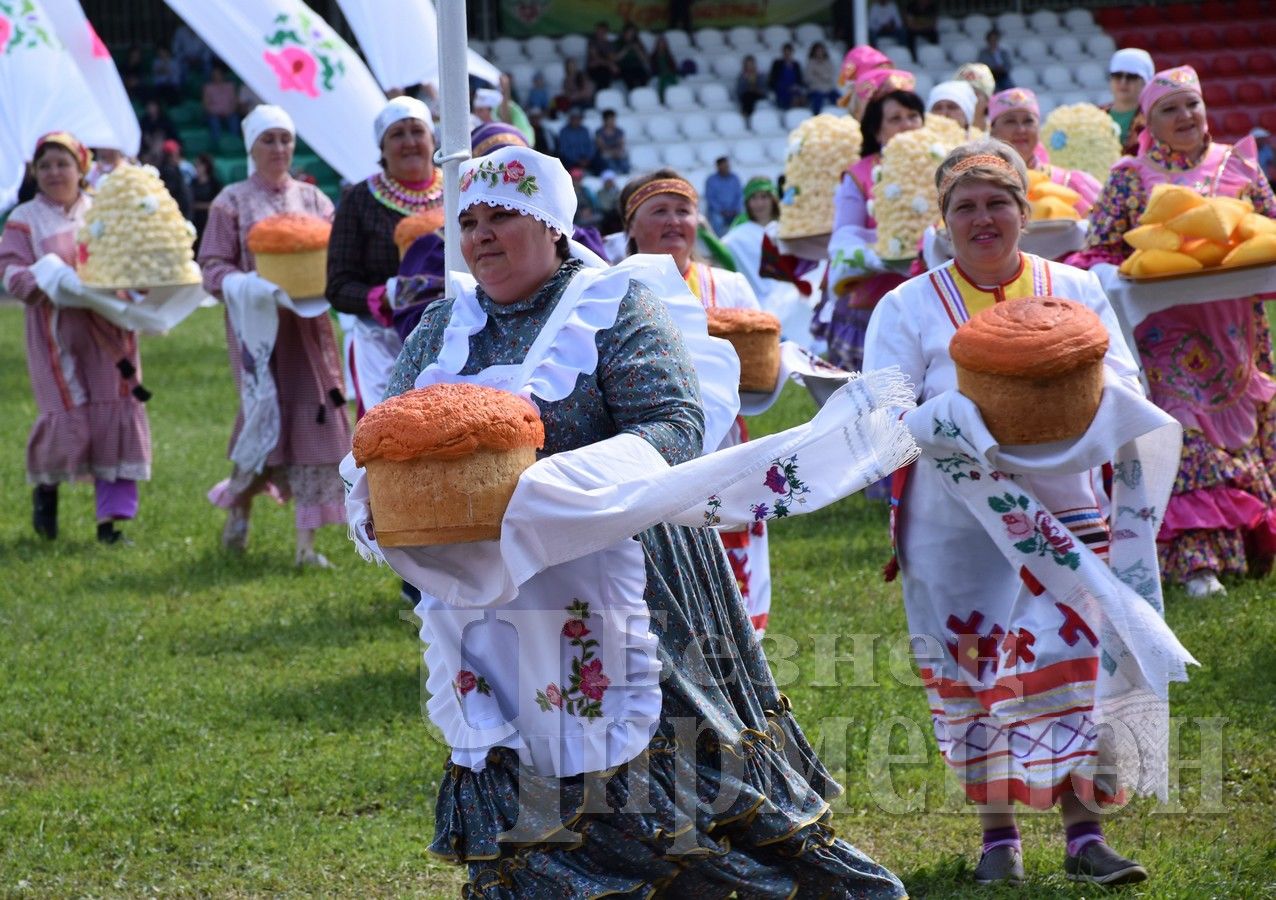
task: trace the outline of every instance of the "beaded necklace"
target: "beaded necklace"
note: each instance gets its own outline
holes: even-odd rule
[[[376,200],[388,208],[406,216],[428,209],[442,203],[443,198],[441,170],[435,168],[430,179],[423,188],[415,189],[409,188],[386,173],[377,173],[370,177],[367,183],[370,191]]]

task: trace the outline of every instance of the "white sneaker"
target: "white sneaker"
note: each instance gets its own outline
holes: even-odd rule
[[[1185,586],[1189,596],[1195,598],[1202,598],[1214,595],[1226,595],[1226,589],[1218,579],[1215,573],[1211,571],[1207,571],[1193,577],[1186,582]]]
[[[329,560],[322,554],[312,550],[298,550],[295,556],[295,565],[299,568],[308,568],[329,569],[333,567]]]

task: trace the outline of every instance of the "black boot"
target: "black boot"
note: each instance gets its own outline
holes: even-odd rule
[[[124,546],[132,546],[132,541],[128,540],[121,531],[117,530],[113,521],[97,523],[97,540],[101,543],[109,545],[118,544]]]
[[[57,485],[37,485],[33,491],[33,527],[37,534],[51,540],[57,538],[58,528],[57,512],[58,504],[58,490]]]

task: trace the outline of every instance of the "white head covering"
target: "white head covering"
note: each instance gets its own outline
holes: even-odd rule
[[[1116,51],[1111,58],[1109,66],[1109,74],[1126,73],[1135,75],[1143,79],[1145,84],[1151,81],[1156,71],[1153,60],[1148,52],[1139,48],[1125,48]]]
[[[495,89],[485,88],[480,88],[475,91],[473,106],[476,109],[485,107],[495,109],[500,106],[503,99],[501,91]]]
[[[405,119],[417,119],[425,123],[427,128],[432,127],[433,120],[428,107],[421,101],[408,96],[399,96],[389,101],[378,115],[374,121],[374,133],[377,146],[380,147],[386,131],[396,122]]]
[[[459,214],[477,203],[509,209],[532,217],[570,238],[573,232],[573,219],[577,209],[576,193],[570,176],[559,160],[525,147],[504,146],[482,157],[463,162],[460,167]]]
[[[264,104],[256,106],[243,120],[241,126],[248,157],[248,171],[250,175],[256,170],[252,157],[252,147],[260,135],[270,129],[284,129],[295,137],[296,133],[295,125],[287,112],[279,106]]]
[[[948,100],[959,106],[965,115],[967,126],[971,125],[974,121],[978,98],[973,86],[967,81],[951,80],[938,83],[931,89],[926,102],[926,108],[929,112],[939,100]]]

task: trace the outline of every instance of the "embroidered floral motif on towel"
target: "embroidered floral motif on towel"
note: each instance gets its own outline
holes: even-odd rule
[[[1072,535],[1043,509],[1031,509],[1032,504],[1026,495],[1015,495],[1007,492],[999,497],[988,497],[988,504],[993,511],[1001,514],[1006,533],[1020,552],[1031,555],[1050,556],[1056,564],[1076,570],[1081,562]]]
[[[481,694],[489,696],[493,693],[489,684],[482,675],[477,675],[470,670],[460,669],[454,677],[453,686],[459,700],[476,689]]]
[[[566,688],[553,683],[536,693],[536,703],[542,711],[561,709],[572,715],[593,719],[602,716],[601,705],[604,695],[610,684],[610,679],[603,672],[601,659],[595,658],[593,650],[599,642],[588,636],[592,633],[584,621],[590,617],[589,604],[576,599],[566,608],[570,615],[560,632],[577,650],[572,659],[572,671]]]
[[[469,170],[463,175],[460,186],[460,191],[467,191],[476,178],[485,181],[490,187],[495,187],[499,184],[513,184],[518,192],[530,197],[539,191],[535,175],[528,175],[523,164],[515,160],[509,162],[495,163],[485,159],[474,169]]]
[[[774,493],[780,496],[770,506],[766,502],[751,505],[755,522],[770,518],[779,518],[789,516],[793,505],[801,505],[807,503],[804,495],[810,492],[810,488],[798,476],[798,467],[797,456],[793,455],[785,459],[774,459],[764,477],[764,485]]]

